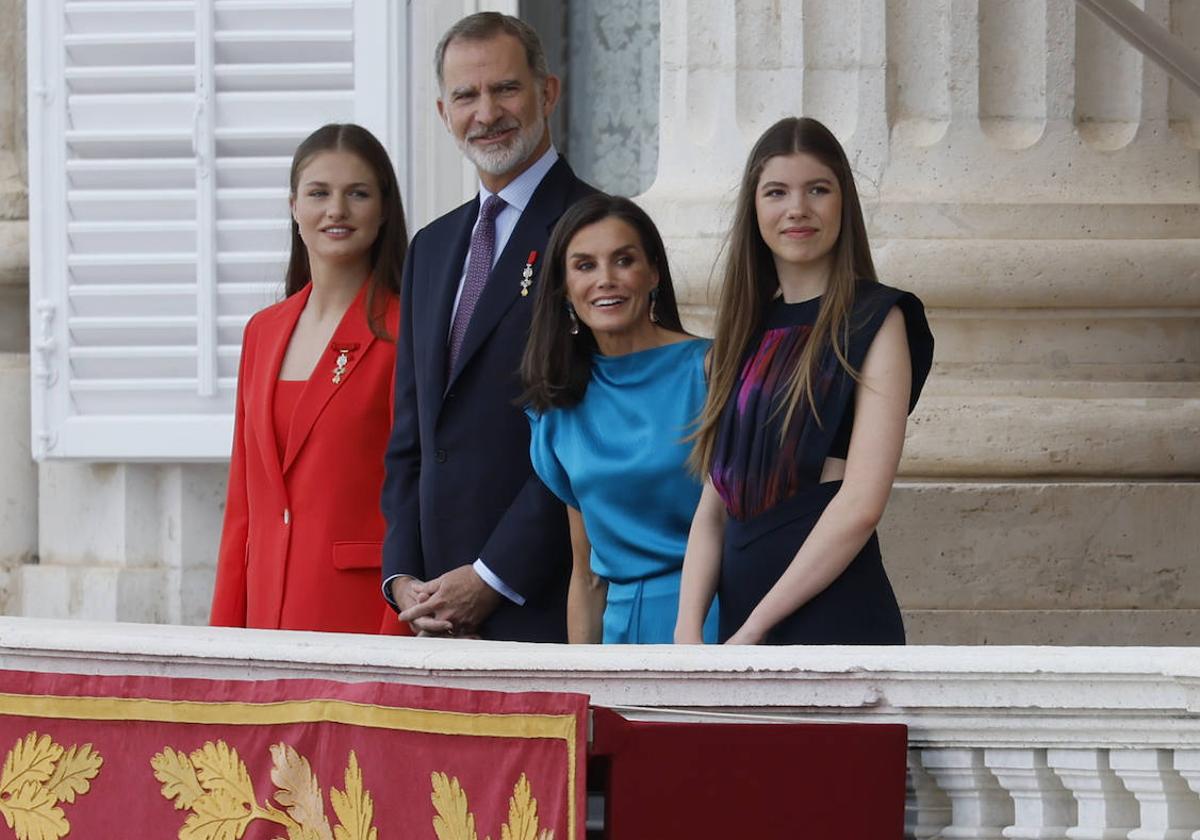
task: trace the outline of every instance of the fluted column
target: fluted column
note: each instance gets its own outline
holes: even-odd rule
[[[748,149],[764,128],[785,115],[807,114],[824,120],[845,144],[867,212],[877,266],[883,281],[916,291],[927,304],[937,342],[934,372],[910,425],[899,486],[882,530],[885,557],[909,616],[910,641],[1180,643],[1200,632],[1200,576],[1185,561],[1200,534],[1200,447],[1200,315],[1200,102],[1073,3],[1056,0],[888,2],[662,0],[659,177],[641,198],[665,232],[690,324],[708,330],[717,258]],[[1200,34],[1200,14],[1188,3],[1136,0],[1155,19],[1183,34]]]

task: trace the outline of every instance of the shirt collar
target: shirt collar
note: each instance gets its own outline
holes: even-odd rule
[[[559,155],[552,143],[539,159],[497,193],[507,205],[522,213],[542,180],[558,159]],[[479,182],[480,204],[494,194]]]

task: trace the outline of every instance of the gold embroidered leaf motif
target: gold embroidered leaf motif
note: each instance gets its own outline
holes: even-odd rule
[[[239,758],[237,752],[222,740],[215,743],[207,742],[199,749],[192,752],[190,756],[192,764],[196,767],[199,782],[206,791],[225,794],[238,803],[244,809],[250,809],[255,801],[254,789],[245,765]]]
[[[431,800],[437,813],[432,822],[438,840],[477,840],[474,816],[469,812],[467,798],[457,778],[449,779],[445,773],[435,772],[431,774],[432,791]]]
[[[54,771],[54,766],[63,753],[63,747],[53,742],[48,735],[39,736],[37,732],[30,732],[25,738],[19,739],[7,756],[0,777],[0,794],[8,794],[22,788],[30,781],[45,783]]]
[[[240,840],[254,815],[239,799],[222,790],[206,793],[192,804],[192,811],[178,833],[179,840]]]
[[[201,785],[195,769],[187,755],[182,752],[177,752],[168,746],[163,752],[155,755],[151,760],[155,776],[162,784],[162,794],[165,798],[173,799],[176,809],[190,809],[195,801],[204,794],[204,789]]]
[[[532,796],[531,788],[526,775],[522,773],[515,785],[509,804],[508,822],[501,827],[501,840],[553,840],[553,831],[549,829],[538,832],[537,802]]]
[[[31,780],[26,782],[1,804],[0,808],[9,827],[14,829],[17,840],[59,840],[68,834],[70,826],[62,810],[57,806],[55,797],[41,782]]]
[[[81,746],[70,746],[57,764],[46,786],[58,802],[74,803],[76,796],[87,793],[90,788],[90,782],[98,773],[103,762],[101,756],[94,752],[91,743]]]
[[[288,840],[334,840],[324,813],[324,805],[321,788],[306,759],[298,754],[293,747],[280,743],[270,747],[273,763],[271,778],[278,789],[273,798],[286,809],[287,813],[297,824],[300,830],[289,833],[300,835]]]
[[[349,753],[349,762],[344,774],[345,784],[345,792],[340,791],[335,787],[330,790],[331,801],[340,824],[334,828],[334,840],[377,840],[377,829],[372,825],[373,817],[373,802],[370,794],[364,790],[361,770],[358,764],[354,750]]]

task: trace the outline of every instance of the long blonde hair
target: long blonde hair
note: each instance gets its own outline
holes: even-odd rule
[[[845,355],[858,280],[877,281],[860,202],[845,151],[829,129],[816,119],[790,117],[773,124],[758,140],[749,155],[740,185],[733,224],[726,244],[727,258],[716,313],[708,395],[698,421],[688,467],[702,477],[711,470],[720,422],[737,382],[749,344],[762,325],[766,309],[779,290],[779,281],[772,253],[759,232],[755,200],[759,178],[769,159],[779,156],[806,152],[834,172],[842,195],[841,229],[833,248],[833,260],[827,289],[822,297],[816,321],[794,370],[790,373],[781,434],[785,433],[803,400],[815,413],[813,383],[825,349],[830,348],[843,369],[854,378],[859,377]]]

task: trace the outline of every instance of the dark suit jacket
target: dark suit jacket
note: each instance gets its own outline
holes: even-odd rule
[[[342,319],[299,398],[281,460],[273,416],[276,384],[288,344],[311,292],[312,285],[253,316],[245,328],[238,381],[233,448],[211,616],[211,624],[278,629],[396,633],[400,631],[393,612],[379,604],[377,588],[385,523],[374,505],[384,477],[380,461],[389,434],[392,410],[389,391],[394,369],[394,345],[373,335],[365,318],[365,285]],[[348,362],[339,384],[331,382],[339,348],[348,350]],[[399,318],[395,297],[387,308],[387,329],[394,334]]]
[[[383,560],[383,579],[402,573],[426,580],[479,559],[527,601],[520,607],[505,598],[481,629],[484,638],[535,641],[565,641],[566,592],[572,560],[565,509],[533,473],[529,458],[529,426],[516,400],[522,390],[518,369],[528,333],[534,295],[520,296],[521,275],[531,250],[542,259],[551,228],[571,204],[596,190],[577,178],[561,157],[544,177],[518,221],[485,286],[469,324],[455,369],[446,374],[447,340],[452,308],[479,208],[478,198],[439,218],[417,233],[407,253],[402,289],[400,338],[397,346],[393,432],[388,445],[382,505],[388,523]]]

